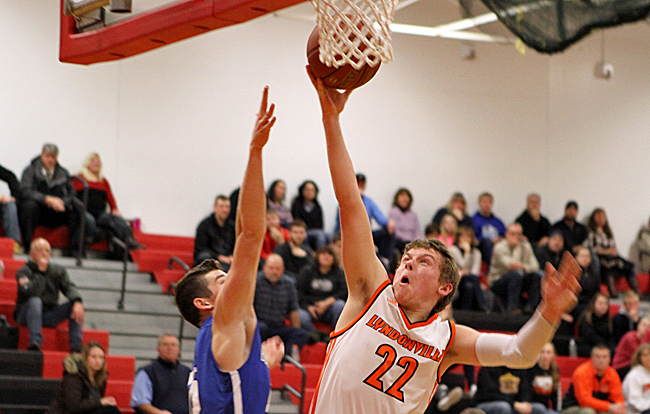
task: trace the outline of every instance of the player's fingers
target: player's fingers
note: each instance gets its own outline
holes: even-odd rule
[[[554,276],[558,275],[556,269],[552,266],[550,262],[546,262],[544,272],[544,278],[551,279],[556,279]]]
[[[262,115],[266,112],[267,105],[268,101],[268,91],[269,87],[267,86],[265,86],[263,92],[263,96],[260,108],[259,114]]]

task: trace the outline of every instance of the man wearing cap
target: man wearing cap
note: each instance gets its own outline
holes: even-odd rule
[[[586,226],[576,220],[578,213],[578,206],[577,201],[568,201],[565,207],[565,216],[553,225],[552,230],[559,230],[563,235],[565,245],[565,249],[570,251],[575,254],[577,248],[581,246],[588,236],[588,231]]]

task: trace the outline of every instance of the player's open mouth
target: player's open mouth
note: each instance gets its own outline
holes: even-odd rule
[[[400,281],[400,283],[405,284],[409,284],[409,278],[407,276],[403,276]]]

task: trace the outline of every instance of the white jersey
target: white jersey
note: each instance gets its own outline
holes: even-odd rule
[[[324,365],[310,410],[310,414],[360,414],[365,413],[386,414],[424,413],[439,384],[439,365],[453,342],[455,334],[455,324],[451,321],[441,321],[437,314],[423,322],[411,323],[396,302],[391,284],[388,280],[380,286],[359,316],[349,325],[340,331],[332,333]]]

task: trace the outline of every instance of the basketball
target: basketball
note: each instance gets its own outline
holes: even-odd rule
[[[317,26],[310,35],[307,44],[307,57],[310,68],[314,77],[322,79],[325,86],[341,89],[355,89],[365,84],[373,78],[379,69],[381,61],[376,66],[372,67],[366,64],[359,69],[355,69],[352,65],[346,64],[338,68],[328,66],[320,61],[319,56],[319,27]]]

